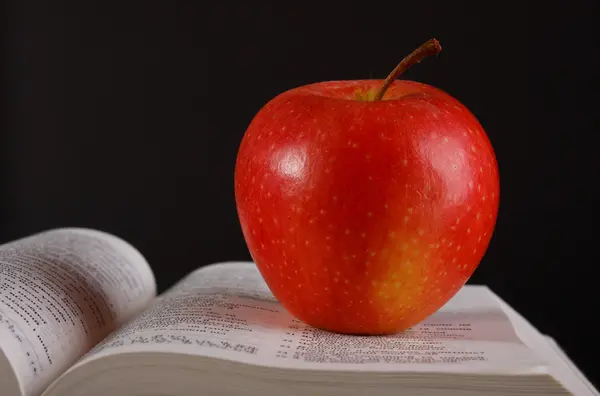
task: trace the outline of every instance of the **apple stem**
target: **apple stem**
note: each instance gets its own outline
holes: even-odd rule
[[[414,65],[418,63],[423,59],[429,56],[438,54],[442,49],[440,43],[434,38],[429,40],[416,49],[402,60],[392,71],[386,78],[383,84],[375,96],[374,100],[381,100],[388,89],[391,85],[401,74]]]

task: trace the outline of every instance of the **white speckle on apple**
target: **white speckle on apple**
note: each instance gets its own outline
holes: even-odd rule
[[[478,212],[476,214],[476,219],[480,219],[481,214],[482,213]]]
[[[491,196],[493,200],[495,197],[495,193],[492,193]]]
[[[407,208],[407,211],[409,214],[413,212],[413,208],[412,207],[408,207],[410,208]]]
[[[363,232],[360,234],[361,238],[366,238],[366,233]]]
[[[483,195],[482,197],[482,201],[484,201],[485,202],[487,198],[486,195]]]
[[[345,231],[344,231],[346,235],[349,235],[350,234],[350,230],[349,229],[345,229]]]
[[[447,246],[450,247],[452,247],[453,243],[454,242],[450,241]]]
[[[373,179],[373,177],[369,175],[368,178],[369,181],[372,181]]]
[[[463,131],[463,136],[467,137],[466,136],[468,135],[466,131],[464,133]]]
[[[474,184],[473,181],[469,181],[469,185],[468,183],[470,189],[473,189],[474,188]]]
[[[403,159],[402,162],[402,163],[405,167],[408,163],[407,159]]]
[[[479,244],[482,240],[482,236],[479,236],[478,238],[478,242]]]
[[[476,152],[476,148],[475,145],[472,145],[471,147],[471,151],[474,152]]]
[[[338,197],[337,196],[333,196],[332,200],[333,199],[335,201],[339,200],[338,199]]]
[[[370,257],[371,255],[372,257],[376,255],[376,251],[375,253],[374,251],[370,253]]]
[[[394,231],[390,231],[388,234],[388,235],[390,238],[394,238],[395,237],[395,233]]]
[[[461,247],[461,245],[458,245],[456,249],[458,251],[460,251]]]
[[[481,191],[482,185],[480,184],[478,184],[477,188],[480,193]]]
[[[373,215],[373,213],[371,212],[367,212],[367,216],[370,217],[374,216]]]
[[[443,141],[444,143],[448,143],[449,141],[450,140],[446,137],[444,137]]]
[[[332,237],[328,235],[324,238],[327,240],[330,240],[331,238]]]
[[[424,234],[424,230],[422,229],[418,229],[418,234],[421,236],[425,235]]]
[[[447,275],[447,271],[443,271],[442,274],[443,277],[446,277]]]
[[[309,244],[309,240],[305,240],[305,245],[308,246]]]
[[[408,223],[409,221],[409,216],[404,216],[404,223]]]
[[[452,258],[451,262],[454,263],[456,263],[457,260],[455,256],[454,258]]]
[[[326,168],[325,171],[325,173],[330,173],[331,172],[331,168]]]
[[[466,231],[468,234],[471,233],[471,229],[469,228],[468,227]]]

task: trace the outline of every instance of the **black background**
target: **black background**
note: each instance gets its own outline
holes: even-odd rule
[[[589,320],[599,311],[595,272],[598,262],[596,222],[598,165],[592,125],[596,103],[592,85],[597,66],[592,28],[593,2],[472,2],[291,2],[124,2],[90,1],[66,3],[12,0],[5,14],[7,35],[4,67],[6,128],[2,128],[0,238],[5,241],[57,226],[84,226],[102,229],[127,239],[148,257],[162,291],[192,269],[216,261],[249,259],[236,214],[233,193],[233,173],[238,144],[253,115],[273,96],[294,86],[322,80],[382,78],[410,51],[432,36],[439,39],[444,49],[437,58],[426,60],[402,76],[441,87],[464,103],[480,119],[497,152],[501,178],[501,207],[496,232],[486,256],[471,281],[487,284],[546,333],[554,337],[597,385],[599,381],[597,331]]]

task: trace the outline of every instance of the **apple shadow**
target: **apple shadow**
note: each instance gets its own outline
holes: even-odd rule
[[[392,335],[351,335],[334,333],[302,323],[285,310],[276,299],[255,293],[234,293],[229,295],[233,304],[243,306],[243,310],[238,311],[249,327],[259,327],[268,331],[286,333],[292,328],[297,332],[310,332],[313,337],[331,339],[336,337],[365,338],[373,339],[378,338],[393,340],[404,340],[408,342],[423,341],[434,341],[445,342],[449,341],[488,342],[523,344],[508,317],[501,311],[478,310],[460,311],[438,311],[423,321],[407,330]]]

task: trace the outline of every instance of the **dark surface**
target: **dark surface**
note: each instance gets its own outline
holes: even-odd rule
[[[7,127],[1,134],[3,196],[0,207],[0,237],[5,241],[56,226],[86,226],[118,234],[138,247],[150,261],[162,291],[194,268],[216,261],[250,259],[238,223],[233,194],[233,171],[238,144],[253,115],[273,96],[297,85],[324,80],[385,77],[401,58],[430,37],[437,37],[445,50],[435,59],[428,59],[402,76],[438,86],[462,101],[480,119],[497,152],[501,176],[501,206],[497,229],[490,248],[471,282],[487,284],[542,330],[554,337],[597,385],[600,371],[594,360],[600,351],[589,317],[599,310],[595,272],[598,262],[596,218],[598,161],[591,137],[598,132],[592,129],[596,100],[590,86],[597,70],[592,39],[592,2],[544,3],[542,8],[496,3],[439,2],[436,8],[419,3],[323,2],[313,5],[303,2],[178,3],[89,1],[65,3],[12,1],[4,26],[9,31],[5,65]]]

